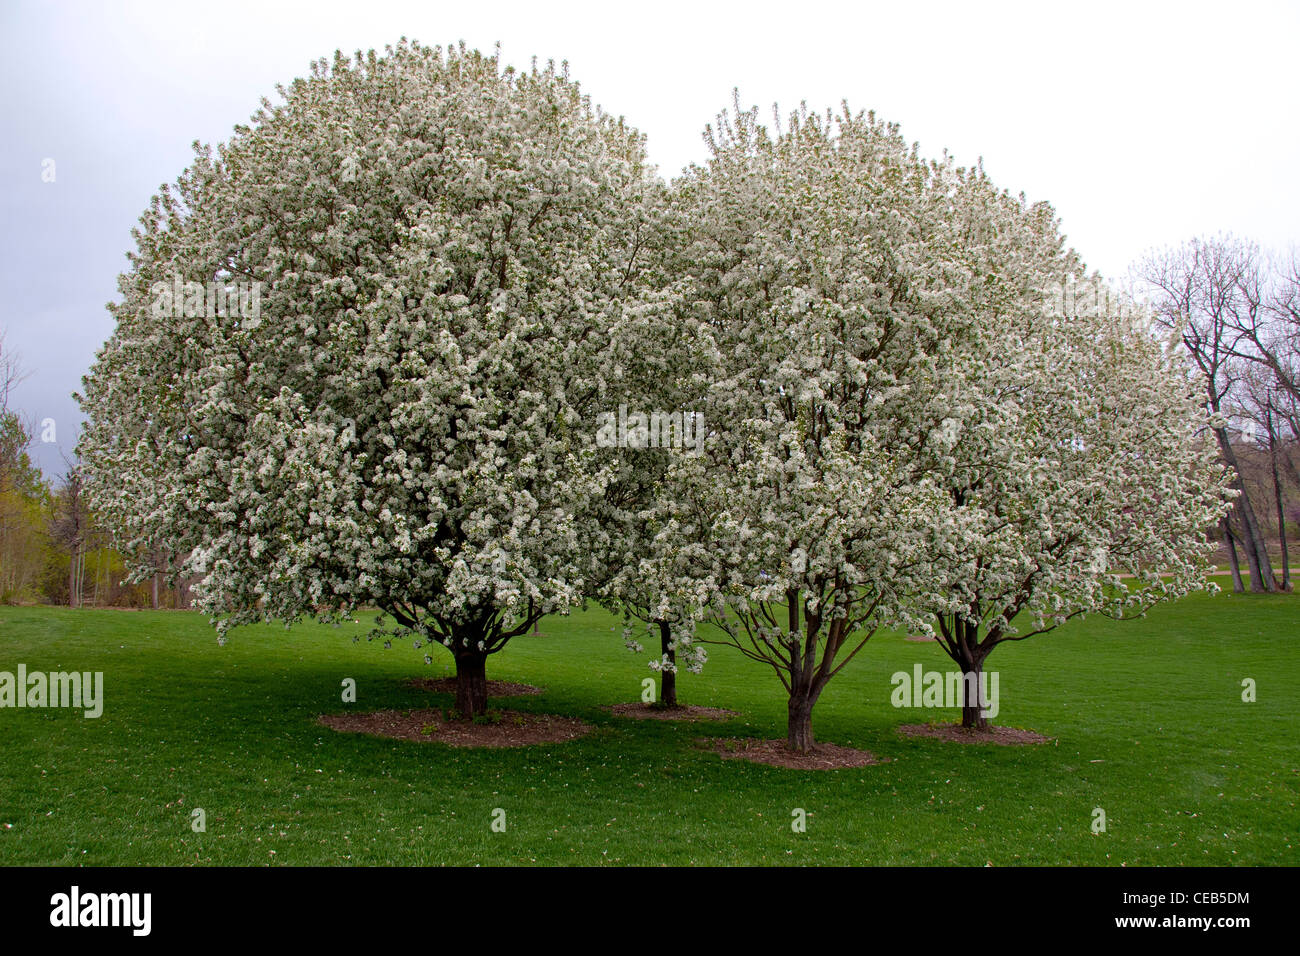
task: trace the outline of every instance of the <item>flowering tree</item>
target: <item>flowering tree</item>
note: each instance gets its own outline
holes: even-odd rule
[[[951,522],[940,527],[932,547],[931,578],[914,599],[935,616],[941,646],[963,671],[962,727],[988,730],[981,692],[984,661],[998,645],[1047,632],[1076,617],[1095,613],[1118,619],[1141,617],[1151,606],[1206,587],[1206,556],[1213,547],[1206,535],[1227,509],[1229,473],[1218,466],[1206,421],[1176,355],[1143,314],[1112,309],[1053,313],[1031,298],[988,319],[996,333],[962,357],[967,366],[963,419],[938,467],[952,502]],[[1032,263],[1032,243],[1024,243],[1018,263]],[[1000,232],[1016,232],[1011,221]]]
[[[694,641],[696,615],[656,570],[656,540],[674,487],[666,478],[674,457],[697,454],[709,426],[701,405],[717,355],[709,329],[684,308],[675,241],[685,228],[680,209],[670,204],[658,207],[656,242],[651,258],[657,263],[657,293],[645,297],[655,304],[655,320],[640,333],[627,337],[640,353],[627,356],[621,392],[636,409],[647,409],[661,424],[638,434],[639,421],[633,423],[630,437],[603,452],[614,472],[600,505],[599,532],[593,571],[599,583],[595,591],[601,603],[624,617],[624,642],[631,651],[642,651],[633,620],[641,623],[660,651],[649,666],[660,675],[659,705],[668,709],[678,707],[676,676],[680,667],[698,674],[707,658],[706,649]]]
[[[1174,349],[1158,335],[1150,317],[1122,303],[1097,276],[1088,285],[1103,291],[1062,309],[1073,297],[1045,294],[1083,271],[1075,255],[1064,251],[1051,210],[997,192],[980,172],[953,175],[959,219],[974,217],[993,226],[965,246],[973,271],[1003,277],[1004,296],[983,314],[980,331],[955,352],[959,420],[932,465],[951,501],[950,522],[936,527],[929,580],[913,599],[934,614],[942,648],[963,669],[963,727],[988,729],[979,691],[984,660],[999,645],[1049,631],[1072,618],[1094,612],[1120,619],[1141,615],[1154,604],[1205,586],[1208,531],[1227,510],[1226,475],[1206,434],[1209,423]]]
[[[624,644],[635,653],[645,649],[637,638],[643,624],[647,637],[658,645],[659,654],[649,664],[661,676],[657,706],[670,709],[679,707],[676,678],[679,665],[698,673],[708,657],[703,647],[695,642],[695,618],[690,609],[677,599],[657,571],[655,557],[660,515],[670,503],[656,497],[672,487],[666,479],[669,452],[658,454],[646,450],[625,461],[620,480],[612,482],[607,493],[604,527],[606,554],[600,565],[605,571],[598,593],[603,604],[624,617]],[[679,662],[679,648],[685,652]]]
[[[580,601],[591,573],[589,531],[610,474],[586,433],[620,379],[620,349],[649,320],[632,303],[641,286],[639,250],[653,178],[639,133],[593,108],[574,82],[552,65],[520,73],[479,52],[404,43],[386,52],[318,62],[216,151],[197,147],[195,162],[143,215],[130,271],[121,277],[116,330],[85,381],[83,405],[89,417],[82,448],[96,505],[133,550],[165,538],[200,576],[200,606],[219,617],[217,628],[263,619],[334,618],[376,605],[418,646],[437,640],[456,658],[458,711],[475,716],[486,709],[485,660],[544,615]]]
[[[956,238],[941,227],[948,202],[930,187],[936,168],[921,161],[893,127],[861,114],[795,115],[775,136],[739,107],[710,132],[713,159],[678,183],[677,202],[688,211],[689,230],[680,245],[684,308],[704,321],[715,343],[713,381],[703,404],[707,428],[704,455],[675,455],[657,501],[644,573],[705,623],[699,642],[727,644],[775,671],[788,696],[787,745],[802,752],[814,746],[812,711],[826,685],[882,626],[912,622],[917,615],[906,599],[927,579],[933,526],[944,521],[951,503],[927,471],[929,437],[953,427],[945,385],[953,346],[969,334],[974,305],[983,294],[961,270]]]
[[[1000,644],[1041,634],[1079,616],[1094,612],[1119,619],[1141,616],[1152,605],[1206,587],[1208,532],[1226,509],[1225,472],[1217,465],[1212,448],[1197,435],[1197,409],[1188,399],[1186,383],[1149,329],[1112,315],[1103,322],[1068,324],[1024,341],[1023,351],[989,371],[988,384],[1001,384],[1001,403],[990,390],[979,413],[969,416],[954,446],[947,486],[955,504],[953,521],[936,541],[933,584],[919,599],[936,614],[942,647],[964,672],[963,727],[988,728],[978,692],[984,660]]]
[[[658,654],[650,663],[650,668],[660,674],[659,706],[670,709],[679,707],[676,678],[680,667],[699,674],[707,660],[707,649],[696,640],[697,613],[673,586],[670,566],[662,549],[663,515],[675,505],[665,496],[677,486],[667,479],[668,453],[631,466],[629,479],[616,486],[622,494],[610,498],[608,514],[608,555],[603,563],[606,574],[599,592],[603,604],[624,617],[624,642],[630,651],[639,652],[645,648],[637,638],[643,625],[647,638],[658,645]],[[677,574],[690,574],[689,566],[678,563]]]

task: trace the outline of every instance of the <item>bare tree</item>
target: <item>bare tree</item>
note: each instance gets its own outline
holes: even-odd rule
[[[1265,423],[1273,488],[1274,492],[1279,545],[1281,556],[1281,587],[1286,590],[1292,590],[1286,522],[1285,498],[1279,464],[1282,444],[1272,392],[1270,392],[1269,400],[1265,406]]]
[[[9,401],[12,390],[22,381],[26,378],[28,373],[22,369],[20,356],[6,345],[4,331],[0,328],[0,412],[9,411]]]
[[[1293,248],[1287,256],[1263,255],[1255,246],[1241,243],[1242,266],[1236,278],[1236,307],[1228,315],[1236,340],[1235,351],[1240,358],[1267,370],[1275,387],[1285,392],[1294,400],[1300,401],[1300,254]]]
[[[49,532],[51,540],[69,556],[68,601],[70,607],[81,607],[83,603],[86,550],[92,536],[91,522],[80,467],[70,466],[56,494],[55,512],[50,524]]]
[[[1260,266],[1257,247],[1227,236],[1208,240],[1196,239],[1178,248],[1151,252],[1135,266],[1133,278],[1146,294],[1159,323],[1178,334],[1202,380],[1206,405],[1216,421],[1213,431],[1224,464],[1234,472],[1233,486],[1240,493],[1231,515],[1222,526],[1229,555],[1236,566],[1235,544],[1246,554],[1252,591],[1275,591],[1278,587],[1256,510],[1244,483],[1230,432],[1234,400],[1249,361],[1245,356],[1251,348],[1249,329],[1261,307],[1246,291],[1253,287]],[[1233,585],[1241,590],[1239,571]]]
[[[1267,475],[1256,480],[1256,486],[1267,485],[1271,494],[1281,561],[1280,586],[1285,590],[1291,590],[1290,560],[1286,524],[1286,503],[1289,482],[1296,469],[1289,450],[1297,443],[1295,401],[1277,381],[1266,366],[1255,365],[1247,369],[1242,381],[1239,414],[1245,424],[1244,432],[1266,465]]]

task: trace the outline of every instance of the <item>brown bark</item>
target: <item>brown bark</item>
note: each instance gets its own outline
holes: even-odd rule
[[[981,705],[980,694],[983,662],[996,644],[990,640],[980,644],[979,608],[977,604],[972,606],[976,621],[940,618],[941,631],[945,639],[942,644],[946,653],[962,669],[962,727],[979,730],[988,730],[990,725]]]
[[[674,708],[678,706],[675,670],[664,668],[661,672],[660,705],[669,708]],[[671,628],[668,622],[659,621],[662,654],[667,658],[669,663],[675,664],[675,652],[671,646]]]
[[[814,683],[815,676],[812,669],[815,663],[813,656],[815,624],[812,620],[806,622],[804,637],[805,651],[803,655],[792,651],[791,658],[787,729],[787,744],[790,749],[800,752],[809,752],[814,746],[812,711],[821,688]],[[790,634],[799,633],[799,591],[792,589],[786,593]]]
[[[962,662],[963,677],[962,684],[963,695],[962,718],[962,727],[983,731],[990,729],[988,719],[984,716],[980,698],[983,658],[973,654],[970,659]]]
[[[807,691],[792,694],[788,703],[787,745],[792,751],[807,752],[814,748],[814,737],[812,723],[812,714],[816,695]]]
[[[486,715],[487,709],[486,653],[474,649],[463,649],[457,651],[455,655],[457,674],[456,709],[463,718],[472,718]]]

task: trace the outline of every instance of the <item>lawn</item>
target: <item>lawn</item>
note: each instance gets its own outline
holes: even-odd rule
[[[1014,747],[903,739],[894,730],[900,724],[955,718],[955,711],[892,708],[890,675],[920,662],[928,669],[950,669],[938,646],[882,634],[830,684],[814,715],[818,740],[868,749],[888,762],[857,769],[802,772],[722,759],[694,744],[702,736],[783,737],[786,700],[775,673],[718,646],[703,674],[679,677],[682,701],[737,710],[731,722],[679,724],[614,717],[602,705],[638,699],[647,659],[624,650],[619,621],[596,609],[542,622],[543,636],[518,638],[489,662],[489,677],[538,684],[545,693],[493,704],[582,717],[597,729],[578,741],[514,749],[467,749],[333,732],[316,724],[319,713],[450,705],[453,699],[406,687],[403,678],[451,674],[450,654],[435,647],[432,667],[409,644],[353,643],[369,624],[337,629],[316,624],[238,629],[224,648],[200,614],[0,607],[0,671],[103,671],[106,703],[97,720],[70,709],[0,709],[0,862],[7,865],[606,864],[1018,864],[1149,865],[1297,864],[1300,815],[1300,596],[1221,595],[1192,597],[1133,623],[1090,619],[996,651],[985,666],[1000,673],[1000,723],[1054,736],[1054,744]],[[343,679],[357,681],[357,703],[341,702]],[[1258,700],[1242,702],[1242,678],[1256,680]],[[206,833],[190,829],[194,807],[206,813]],[[1093,833],[1094,808],[1105,810],[1107,831]],[[806,811],[806,833],[791,828],[795,808]],[[505,810],[505,832],[491,828],[496,809]]]

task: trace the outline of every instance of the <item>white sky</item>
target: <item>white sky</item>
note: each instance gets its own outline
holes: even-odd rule
[[[1069,239],[1091,266],[1116,276],[1147,249],[1225,230],[1279,248],[1300,240],[1300,87],[1295,73],[1300,40],[1300,3],[1086,3],[1075,5],[994,3],[691,3],[397,2],[47,3],[0,2],[0,34],[7,48],[0,64],[0,327],[31,373],[15,400],[29,420],[55,419],[59,442],[35,449],[46,474],[56,475],[75,444],[79,413],[70,397],[113,324],[103,305],[114,297],[134,224],[161,182],[172,180],[188,163],[193,140],[222,141],[278,84],[305,73],[312,58],[391,44],[404,35],[428,44],[501,45],[505,60],[525,66],[531,57],[564,59],[594,100],[647,133],[650,155],[668,177],[707,155],[700,134],[738,85],[745,104],[827,107],[844,101],[893,121],[930,156],[948,148],[964,164],[982,158],[995,183],[1055,205]],[[56,161],[55,183],[40,180],[45,158]]]

